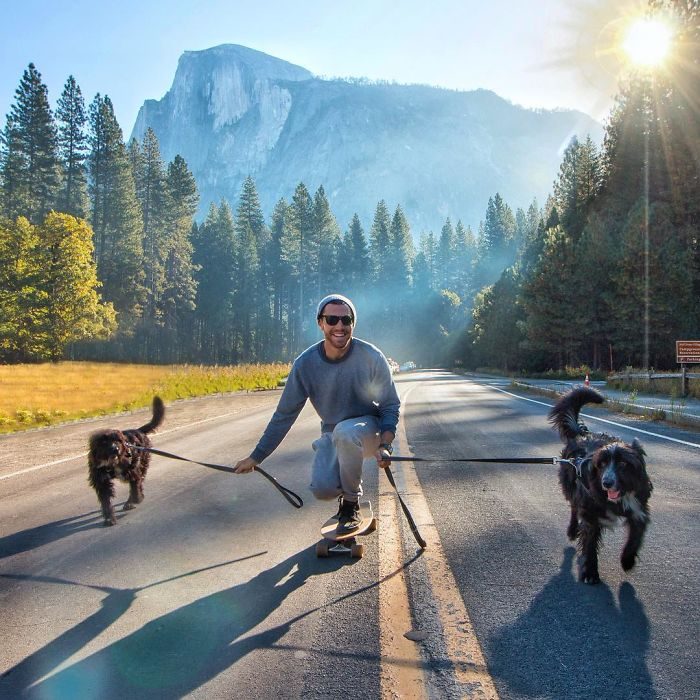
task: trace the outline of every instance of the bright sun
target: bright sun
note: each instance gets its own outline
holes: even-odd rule
[[[668,54],[671,45],[672,35],[671,27],[660,19],[648,18],[639,18],[630,25],[622,43],[624,50],[632,64],[640,67],[653,68],[661,65]]]

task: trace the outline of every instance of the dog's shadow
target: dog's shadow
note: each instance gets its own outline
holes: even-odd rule
[[[103,520],[99,509],[90,512],[41,525],[4,536],[0,538],[0,559],[8,557],[37,548],[83,531],[103,527]]]
[[[487,642],[489,669],[494,677],[507,686],[513,694],[530,697],[605,698],[644,700],[656,697],[646,659],[649,646],[649,621],[633,587],[628,581],[620,585],[617,606],[613,593],[605,583],[590,586],[577,581],[572,571],[575,549],[567,546],[560,570],[535,597],[526,611],[512,624],[499,629]]]
[[[54,671],[127,612],[139,592],[164,581],[137,589],[99,588],[107,593],[101,604],[101,609],[6,672],[0,679],[0,696],[37,698],[58,697],[100,698],[104,700],[128,697],[148,698],[183,697],[211,679],[255,649],[274,645],[304,613],[270,629],[242,639],[245,634],[263,621],[283,603],[284,599],[301,586],[312,576],[328,572],[328,565],[321,566],[311,548],[287,559],[243,583],[199,599],[154,619],[129,635],[58,671]],[[68,584],[72,582],[44,577],[14,575],[10,577]],[[174,578],[182,578],[199,572],[190,572]],[[236,562],[227,562],[216,567]]]

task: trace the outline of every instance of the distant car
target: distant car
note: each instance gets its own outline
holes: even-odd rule
[[[400,365],[399,369],[403,372],[408,371],[410,371],[416,369],[416,363],[412,361],[407,361]]]
[[[396,361],[391,358],[387,358],[388,363],[390,367],[392,374],[398,373],[400,369],[399,365]]]

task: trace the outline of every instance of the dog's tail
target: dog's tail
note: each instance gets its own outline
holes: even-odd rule
[[[165,414],[165,407],[163,402],[160,397],[155,396],[152,404],[153,414],[151,420],[146,424],[139,428],[139,431],[146,433],[152,432],[162,424]]]
[[[571,391],[560,399],[551,410],[548,415],[549,420],[557,429],[561,437],[565,442],[586,434],[588,430],[584,424],[580,423],[578,419],[581,408],[588,403],[603,403],[604,399],[600,393],[588,387],[579,387]]]

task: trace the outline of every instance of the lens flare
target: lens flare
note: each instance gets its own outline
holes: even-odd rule
[[[635,66],[650,68],[660,66],[668,55],[672,39],[672,29],[668,24],[657,18],[641,18],[631,23],[623,41],[623,48],[630,62]]]

